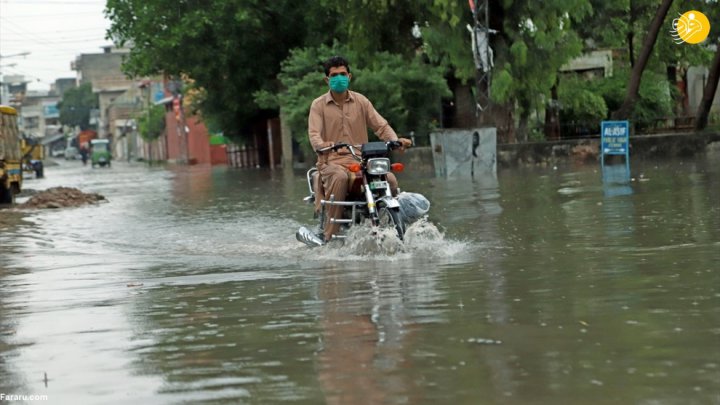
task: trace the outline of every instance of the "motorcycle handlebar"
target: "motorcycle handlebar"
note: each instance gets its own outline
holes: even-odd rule
[[[323,153],[331,150],[336,151],[342,148],[352,148],[352,145],[345,143],[339,143],[328,147],[322,148],[316,150],[317,153]]]
[[[402,147],[402,143],[399,141],[388,141],[390,142],[386,142],[386,145],[392,150]]]
[[[345,143],[340,143],[330,146],[324,148],[316,149],[316,153],[324,153],[331,150],[336,151],[343,148],[348,148],[354,154],[354,149],[353,145]],[[400,148],[404,145],[399,141],[389,141],[385,143],[388,147],[388,148],[392,150]]]

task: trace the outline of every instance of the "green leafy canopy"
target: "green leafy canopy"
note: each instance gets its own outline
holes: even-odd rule
[[[93,93],[91,83],[86,83],[78,87],[68,90],[64,93],[62,101],[58,103],[60,123],[71,127],[79,127],[82,131],[90,128],[90,118],[91,110],[98,108],[99,104],[97,95]]]
[[[307,144],[307,122],[310,106],[313,100],[329,90],[323,80],[324,74],[320,63],[331,55],[345,55],[351,62],[351,71],[353,75],[350,89],[360,92],[369,98],[378,112],[385,117],[398,133],[405,134],[411,131],[426,133],[430,127],[432,121],[439,119],[440,99],[451,95],[443,76],[442,69],[424,63],[418,58],[407,61],[398,55],[382,52],[370,63],[360,66],[353,64],[356,55],[346,47],[337,44],[332,47],[323,45],[319,47],[295,49],[284,63],[279,78],[285,90],[278,97],[266,91],[255,93],[256,102],[265,107],[280,107],[297,141],[303,144]]]

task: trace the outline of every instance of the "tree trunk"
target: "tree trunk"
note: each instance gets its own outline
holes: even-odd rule
[[[529,103],[525,101],[520,101],[520,112],[518,125],[517,130],[517,139],[518,143],[527,143],[529,139],[529,132],[528,123],[530,115],[530,107]]]
[[[642,50],[636,63],[633,68],[630,80],[628,86],[628,91],[624,101],[620,108],[612,114],[613,119],[627,119],[630,115],[638,96],[639,89],[642,75],[649,59],[660,29],[669,9],[672,4],[673,0],[663,0],[656,13],[644,42]]]
[[[471,85],[461,84],[454,89],[455,103],[455,108],[453,120],[453,127],[458,128],[472,128],[476,127],[475,104],[475,100],[473,97],[470,86]]]
[[[634,36],[635,11],[633,7],[633,2],[634,1],[630,0],[629,15],[629,28],[627,34],[627,40],[630,66],[634,68],[634,48],[633,44]]]
[[[292,133],[285,113],[283,108],[281,106],[279,115],[280,117],[281,137],[282,151],[282,166],[292,168],[293,164]]]
[[[513,114],[515,110],[514,102],[507,102],[505,103],[492,103],[486,114],[480,114],[481,119],[480,126],[491,126],[496,128],[497,132],[497,144],[507,144],[516,143],[514,121]]]
[[[720,77],[720,45],[716,51],[709,73],[708,78],[703,92],[703,96],[697,112],[695,126],[695,131],[700,131],[706,128],[708,121],[708,117],[715,95]]]
[[[558,102],[558,82],[557,80],[551,89],[551,99],[545,110],[545,136],[546,140],[560,140],[560,128]]]

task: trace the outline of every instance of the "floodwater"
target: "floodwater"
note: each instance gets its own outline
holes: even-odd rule
[[[79,404],[253,403],[262,404],[720,404],[720,157],[716,155],[689,160],[633,162],[629,176],[622,167],[584,166],[500,171],[496,179],[451,181],[403,174],[400,187],[425,194],[433,204],[429,223],[421,224],[400,252],[366,251],[353,244],[311,250],[294,240],[295,229],[311,223],[310,208],[300,203],[307,190],[303,174],[204,167],[164,169],[118,163],[111,169],[91,169],[69,161],[46,169],[47,179],[26,181],[26,188],[44,189],[59,184],[105,195],[110,202],[96,206],[28,212],[24,222],[0,229],[0,394],[47,395],[48,403]]]

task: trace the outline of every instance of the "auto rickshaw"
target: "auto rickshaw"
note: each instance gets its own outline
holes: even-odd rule
[[[111,157],[109,139],[93,139],[90,141],[91,145],[91,164],[93,168],[97,165],[101,167],[105,166],[110,167],[111,165]]]

